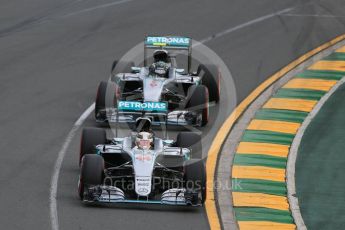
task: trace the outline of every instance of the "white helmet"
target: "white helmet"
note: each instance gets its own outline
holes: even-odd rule
[[[139,149],[147,150],[151,149],[151,148],[153,144],[153,134],[148,132],[139,132],[136,137],[135,143],[136,145]]]

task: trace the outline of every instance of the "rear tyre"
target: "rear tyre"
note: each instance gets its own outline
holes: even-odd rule
[[[187,148],[191,149],[191,159],[202,159],[202,151],[201,136],[195,133],[189,132],[179,132],[176,139],[176,146],[179,147],[183,148]]]
[[[189,87],[187,94],[187,101],[186,108],[199,114],[201,114],[201,126],[205,126],[208,122],[209,116],[209,95],[207,87],[206,87],[202,85],[193,85]]]
[[[104,176],[104,162],[103,158],[99,155],[91,154],[86,154],[82,160],[81,166],[81,170],[78,187],[78,191],[80,199],[83,200],[84,196],[84,190],[88,188],[89,186],[100,185],[102,184]]]
[[[213,65],[205,65],[201,64],[198,68],[197,73],[201,78],[202,80],[202,84],[204,85],[208,88],[209,94],[209,101],[212,102],[218,103],[220,99],[220,72],[217,66]]]
[[[79,164],[80,166],[83,156],[86,154],[95,154],[95,146],[101,144],[106,144],[107,140],[106,138],[106,134],[105,130],[96,128],[84,128],[82,132],[81,140],[80,145]]]
[[[206,180],[206,170],[204,162],[200,160],[193,159],[185,162],[184,170],[184,174],[185,186],[187,193],[190,192],[194,193],[195,192],[199,192],[200,194],[201,202],[203,205],[206,199],[206,189],[207,185]]]
[[[99,84],[98,88],[95,103],[95,116],[96,120],[103,120],[105,121],[107,119],[105,110],[107,105],[106,102],[107,96],[109,97],[107,98],[112,98],[112,106],[116,106],[117,104],[116,96],[115,94],[116,88],[114,83],[110,83],[103,81]]]

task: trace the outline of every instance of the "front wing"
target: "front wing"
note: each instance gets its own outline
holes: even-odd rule
[[[125,203],[148,204],[170,205],[185,206],[202,206],[201,199],[200,201],[198,193],[194,192],[188,192],[184,189],[170,189],[162,193],[160,200],[152,200],[148,198],[144,199],[126,199],[125,195],[122,190],[113,186],[109,186],[100,185],[94,186],[88,188],[85,192],[83,201],[87,203]]]

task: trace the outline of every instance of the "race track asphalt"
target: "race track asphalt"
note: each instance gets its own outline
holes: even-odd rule
[[[58,1],[48,0],[2,0],[0,10],[0,146],[2,152],[0,156],[0,221],[2,229],[50,229],[49,192],[54,163],[65,139],[73,124],[83,112],[93,102],[98,82],[107,79],[112,61],[119,58],[128,50],[143,40],[145,34],[173,34],[189,36],[197,40],[209,38],[206,44],[222,58],[231,71],[235,83],[238,103],[269,76],[296,58],[345,31],[344,5],[342,0],[305,1],[301,0],[218,0],[214,1],[200,0],[183,1],[131,0],[114,1],[108,0],[62,0]],[[60,229],[148,229],[208,229],[208,223],[205,211],[201,209],[189,209],[153,207],[86,207],[80,203],[77,197],[77,183],[78,173],[77,154],[80,136],[78,132],[68,149],[62,166],[59,183],[57,200]],[[211,134],[222,124],[222,120],[232,111],[230,100],[223,94],[218,118],[206,128],[205,133],[209,128]],[[204,141],[205,151],[212,141],[210,134]],[[91,116],[83,126],[96,126]],[[223,90],[227,89],[228,85],[222,84]],[[277,11],[283,14],[274,15]]]

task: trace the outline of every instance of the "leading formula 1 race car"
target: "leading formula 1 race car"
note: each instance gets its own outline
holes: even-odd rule
[[[157,204],[202,206],[206,198],[206,175],[205,164],[202,159],[202,150],[200,136],[194,133],[188,132],[182,132],[178,134],[176,140],[163,139],[156,136],[149,127],[152,121],[148,118],[138,118],[136,125],[138,131],[124,138],[115,138],[107,140],[105,130],[96,128],[87,128],[83,130],[81,141],[80,158],[80,162],[81,169],[78,187],[79,195],[81,200],[88,203],[100,202],[111,203],[142,203]]]
[[[134,123],[137,118],[144,114],[151,117],[153,125],[159,125],[165,122],[172,125],[182,125],[203,126],[207,124],[209,119],[209,108],[210,102],[214,103],[218,103],[220,98],[220,83],[221,75],[219,69],[215,65],[205,64],[200,64],[196,72],[191,72],[192,60],[192,43],[190,38],[182,37],[146,37],[144,45],[144,62],[143,67],[134,67],[134,63],[130,62],[114,62],[111,75],[111,81],[105,82],[101,82],[98,88],[97,95],[95,102],[95,117],[97,122],[111,122]],[[187,60],[182,63],[182,59]]]

